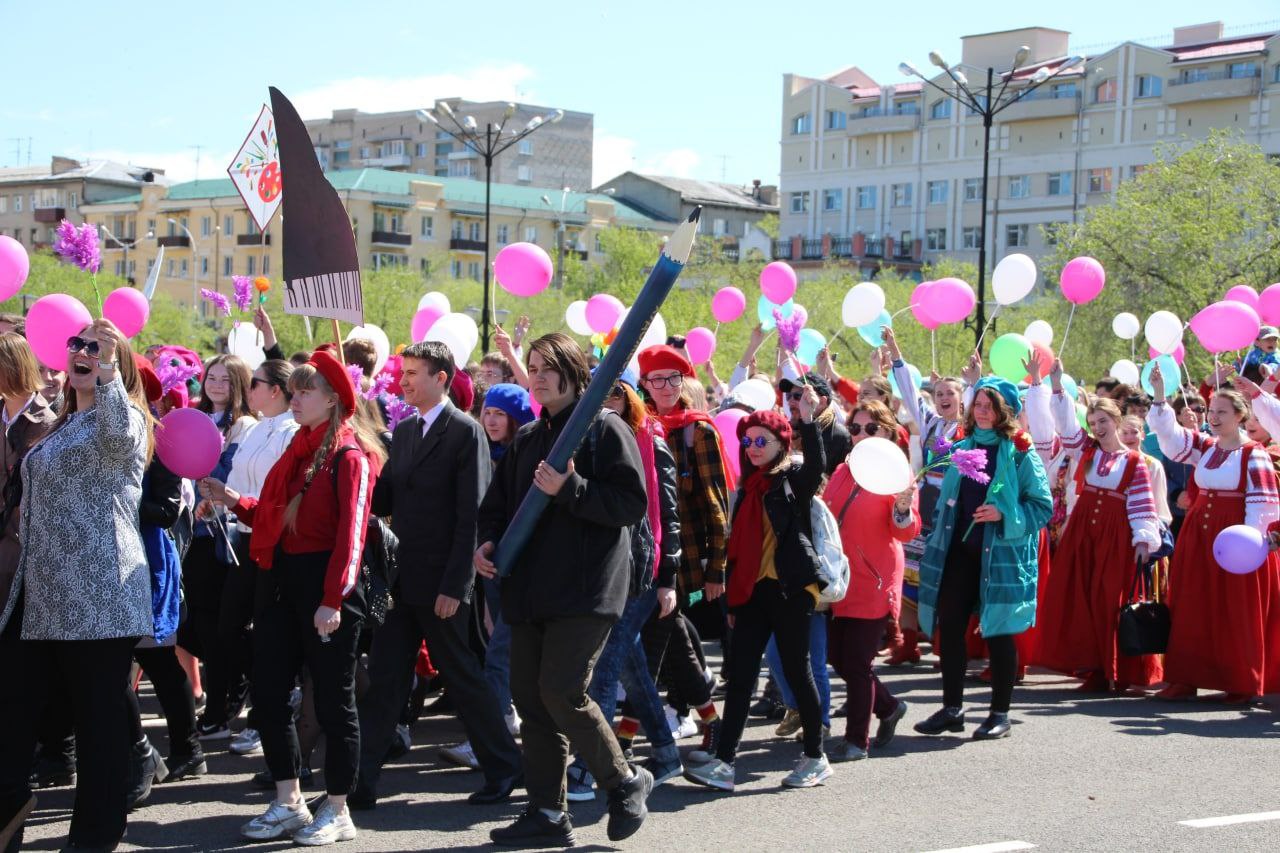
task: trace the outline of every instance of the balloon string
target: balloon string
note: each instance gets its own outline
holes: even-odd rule
[[[1061,358],[1064,352],[1068,340],[1072,322],[1076,308],[1076,304],[1074,302],[1070,311],[1067,325],[1064,333],[1062,345],[1060,347],[1058,353],[1058,357]]]
[[[997,304],[983,329],[976,346],[976,349],[981,352],[982,343],[985,338],[985,335],[998,315],[1001,305]]]
[[[908,304],[907,306],[899,310],[891,315],[891,319],[895,318],[914,307],[919,307],[916,305]]]
[[[713,336],[718,337],[718,333],[722,324],[717,320]]]
[[[1220,393],[1220,372],[1219,357],[1216,352],[1214,355],[1214,368],[1215,390],[1215,394]]]
[[[937,373],[937,362],[936,339],[936,329],[930,330],[931,336],[931,359],[932,367],[931,369],[933,373]]]

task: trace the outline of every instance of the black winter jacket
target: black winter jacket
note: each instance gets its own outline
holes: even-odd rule
[[[676,461],[665,439],[654,437],[655,449],[654,458],[660,493],[660,521],[663,533],[661,552],[655,586],[661,588],[676,589],[677,573],[681,563],[682,550],[678,501],[679,497]]]

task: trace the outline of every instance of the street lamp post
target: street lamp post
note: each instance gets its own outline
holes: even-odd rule
[[[541,196],[541,200],[556,216],[557,260],[555,272],[555,286],[558,290],[563,288],[563,268],[565,253],[565,239],[567,235],[566,221],[567,207],[567,194],[571,191],[569,187],[563,187],[559,208],[553,205],[549,196],[545,194]],[[615,188],[607,188],[601,193],[611,196],[616,192]]]
[[[546,116],[535,116],[520,130],[506,130],[506,125],[516,111],[515,104],[508,104],[500,124],[487,123],[482,132],[473,116],[465,116],[461,123],[447,102],[440,101],[433,111],[419,110],[417,114],[419,118],[435,126],[483,158],[485,166],[485,189],[484,226],[485,238],[484,257],[483,304],[481,318],[481,336],[484,351],[488,351],[490,344],[492,294],[491,290],[490,241],[492,166],[496,157],[546,124],[555,123],[563,119],[564,111],[558,110]],[[436,112],[442,113],[452,124],[453,128],[448,127],[436,116]]]
[[[197,297],[198,287],[198,258],[196,252],[196,241],[187,226],[170,217],[167,221],[181,229],[187,237],[191,248],[193,262],[192,267],[192,306],[193,308],[199,304]]]
[[[1001,75],[1004,79],[998,91],[993,94],[997,72],[993,67],[987,67],[985,86],[981,89],[982,95],[975,95],[962,72],[950,67],[936,50],[929,53],[931,63],[943,70],[954,83],[955,89],[945,89],[926,77],[911,63],[904,62],[899,65],[900,72],[907,76],[917,77],[952,100],[982,117],[984,131],[978,268],[977,277],[977,313],[973,323],[976,344],[980,344],[986,325],[985,296],[990,138],[994,117],[1041,86],[1085,61],[1081,56],[1069,56],[1050,73],[1047,65],[1042,66],[1031,77],[1028,85],[1006,95],[1009,84],[1018,68],[1025,63],[1030,53],[1029,47],[1023,45],[1015,54],[1011,69]]]
[[[100,223],[98,227],[105,233],[107,237],[119,247],[123,249],[123,258],[122,262],[124,277],[126,281],[130,286],[134,286],[134,278],[129,274],[128,259],[128,253],[130,249],[136,247],[139,238],[135,238],[128,242],[119,239],[104,223]],[[153,232],[149,231],[142,239],[147,239],[153,236]]]

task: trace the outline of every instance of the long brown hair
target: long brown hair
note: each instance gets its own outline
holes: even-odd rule
[[[853,423],[855,416],[859,413],[865,413],[872,421],[878,425],[883,437],[896,444],[898,436],[897,430],[898,426],[896,419],[886,404],[876,400],[866,400],[858,403],[851,411],[845,425]]]
[[[229,380],[229,395],[220,429],[225,435],[237,421],[244,417],[253,417],[254,414],[248,401],[248,392],[252,379],[252,372],[240,357],[233,355],[218,355],[206,364],[200,388],[200,398],[196,409],[214,417],[213,402],[208,397],[205,388],[212,368],[221,364],[227,371]]]
[[[145,447],[144,467],[150,464],[155,450],[154,432],[155,420],[146,397],[145,390],[141,375],[135,362],[132,350],[125,338],[120,335],[116,350],[116,368],[131,404],[140,410],[144,420],[145,436]],[[78,394],[69,388],[69,393],[65,393],[62,407],[50,428],[50,434],[59,429],[78,408]],[[81,331],[91,330],[96,324],[92,324]]]
[[[976,393],[985,395],[991,403],[996,414],[996,419],[992,429],[1006,439],[1011,440],[1020,432],[1021,428],[1016,417],[1001,395],[990,387],[979,388]],[[966,408],[964,424],[965,435],[973,436],[978,428],[974,416],[974,405]]]
[[[622,391],[621,397],[623,404],[623,410],[620,416],[635,435],[640,433],[649,417],[648,411],[645,403],[638,393],[626,383],[619,382],[614,389]]]
[[[0,334],[0,397],[27,398],[39,391],[43,386],[37,361],[25,337],[12,332]]]

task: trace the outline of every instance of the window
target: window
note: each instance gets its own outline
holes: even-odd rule
[[[1110,168],[1105,168],[1101,169],[1092,169],[1089,171],[1088,184],[1088,193],[1110,192],[1112,189],[1112,172]]]
[[[532,171],[530,166],[526,165],[519,165],[517,168],[517,180],[523,182],[528,182],[532,180]]]
[[[270,255],[264,255],[262,261],[262,268],[261,273],[265,276],[270,274]]]
[[[223,276],[231,276],[233,273],[233,258],[229,256],[224,257],[223,270]],[[173,275],[171,271],[169,275]]]
[[[946,204],[948,196],[948,182],[944,180],[932,181],[927,182],[928,202],[931,205],[939,205]]]
[[[234,217],[230,215],[224,216],[223,225],[223,234],[230,236],[234,234]]]
[[[841,130],[846,128],[847,115],[844,111],[834,110],[827,110],[826,115],[825,129],[830,130]]]
[[[405,152],[404,140],[392,140],[382,144],[380,148],[380,156],[384,157],[393,156],[402,156]]]
[[[1115,79],[1108,79],[1098,84],[1094,89],[1094,103],[1115,102],[1117,94],[1117,87]]]
[[[462,161],[452,161],[448,163],[448,177],[472,177],[472,162],[465,160]]]
[[[1012,248],[1024,247],[1028,245],[1028,238],[1029,226],[1026,224],[1006,225],[1006,247]]]
[[[482,223],[479,221],[474,221],[470,223],[469,230],[469,239],[478,242],[483,239],[482,230]]]
[[[926,235],[925,248],[929,251],[946,251],[946,229],[942,228],[926,229]]]
[[[533,155],[532,141],[526,138],[521,140],[518,144],[517,149],[518,154],[523,155]]]
[[[207,257],[201,257],[200,262],[200,271],[199,273],[200,277],[207,277],[209,272],[209,261]]]
[[[876,186],[861,186],[857,188],[856,207],[859,209],[874,209],[876,205]]]
[[[21,194],[19,194],[14,196],[14,212],[18,213],[22,212],[23,208],[23,198]]]
[[[169,259],[167,266],[167,276],[171,278],[175,277],[176,263],[174,259]],[[122,262],[117,262],[117,275],[122,275]]]
[[[1251,78],[1259,76],[1259,68],[1256,62],[1237,62],[1228,64],[1227,69],[1227,77],[1232,79]]]
[[[1012,176],[1009,178],[1008,191],[1010,199],[1022,199],[1030,197],[1030,180],[1029,176],[1023,175],[1021,176]]]
[[[424,238],[433,238],[433,217],[429,216],[423,216],[421,221],[420,236]]]
[[[8,196],[0,196],[0,213],[6,213],[8,205]]]
[[[1077,92],[1077,87],[1075,82],[1055,84],[1052,88],[1053,98],[1071,98],[1076,96]]]
[[[895,101],[892,107],[892,113],[895,115],[917,115],[921,112],[919,104],[915,99],[911,100]]]
[[[843,204],[843,191],[838,189],[827,189],[823,191],[823,210],[826,212],[837,212],[842,210]],[[721,219],[717,221],[723,222]]]
[[[509,241],[509,226],[505,224],[497,226],[496,241],[498,245],[506,245]]]
[[[1051,222],[1041,227],[1046,245],[1051,247],[1059,245],[1059,236],[1068,224],[1065,222]]]
[[[452,222],[451,233],[451,238],[457,240],[463,238],[463,223],[459,219]]]
[[[115,262],[114,269],[115,275],[118,277],[124,277],[124,265],[123,260],[118,260]]]
[[[791,126],[791,134],[794,135],[806,134],[810,133],[812,124],[810,115],[807,113],[802,113],[792,119]]]
[[[963,200],[966,202],[974,202],[981,200],[982,186],[982,182],[980,178],[965,178],[963,187],[964,191]]]
[[[1273,82],[1280,83],[1280,62],[1273,68]]]
[[[802,192],[794,192],[790,193],[790,209],[791,213],[807,213],[809,208],[809,202],[810,194],[807,190]]]
[[[212,218],[207,216],[201,218],[200,231],[201,237],[210,237],[212,230]]]
[[[1162,90],[1162,79],[1153,75],[1139,75],[1136,80],[1136,98],[1143,98],[1160,97]]]
[[[253,277],[256,273],[256,258],[251,255],[246,260],[246,274]]]
[[[429,144],[424,142],[420,142],[415,144],[414,156],[420,158],[429,156]]]
[[[714,237],[723,237],[726,233],[726,220],[722,218],[717,218],[713,220],[713,227],[712,232]],[[834,209],[839,209],[838,206]]]
[[[78,209],[78,193],[74,191],[68,192],[68,207],[73,210]]]
[[[912,203],[912,195],[913,185],[909,183],[892,184],[892,206],[897,207],[909,207]]]
[[[1055,196],[1070,195],[1072,191],[1072,172],[1055,172],[1048,175],[1048,195]]]
[[[526,226],[524,233],[524,242],[533,243],[537,244],[538,238],[538,230],[536,226]]]
[[[177,230],[177,224],[172,218],[167,221],[167,236],[172,237],[176,236]],[[116,220],[116,228],[121,229],[117,231],[113,229],[113,233],[122,233],[123,229],[118,219]]]
[[[468,278],[479,281],[480,277],[480,270],[481,266],[479,262],[468,262],[467,273]]]
[[[455,259],[450,261],[450,273],[451,277],[456,279],[461,278],[462,265],[461,261]]]
[[[962,229],[962,249],[975,250],[979,248],[981,235],[979,226],[967,226]]]
[[[1181,73],[1180,78],[1183,83],[1191,83],[1203,81],[1209,79],[1209,72],[1207,68],[1191,68],[1183,69]]]
[[[599,233],[597,233],[594,238],[594,252],[599,254],[604,252],[604,248]]]
[[[952,113],[952,102],[948,99],[939,99],[932,104],[930,108],[930,119],[938,120],[950,118]]]
[[[371,150],[369,146],[361,146],[359,149],[359,155],[361,159],[369,159],[370,157]]]
[[[1129,178],[1131,179],[1135,178],[1147,170],[1148,166],[1144,164],[1134,165],[1129,166]]]

